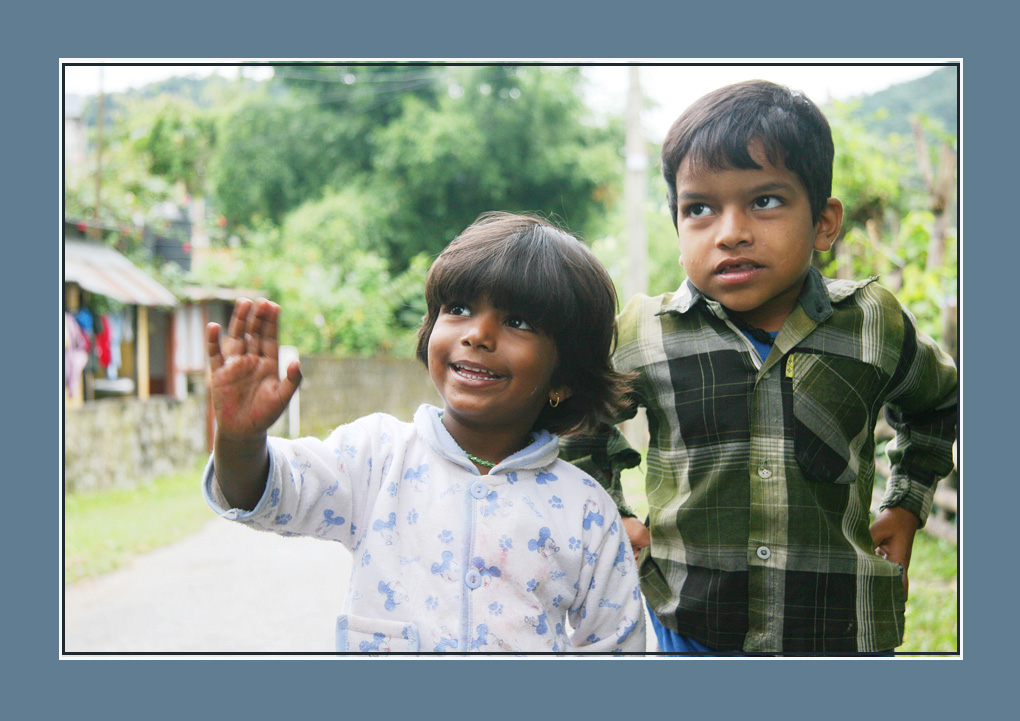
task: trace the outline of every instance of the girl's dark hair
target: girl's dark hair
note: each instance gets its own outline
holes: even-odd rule
[[[817,223],[831,193],[834,150],[830,127],[824,115],[812,101],[800,92],[764,80],[753,80],[726,86],[711,92],[694,102],[672,125],[663,144],[661,159],[662,172],[667,185],[667,197],[673,221],[677,225],[677,172],[686,158],[694,168],[723,169],[760,169],[748,151],[752,141],[760,141],[771,164],[779,166],[781,162],[802,181],[807,191],[812,212],[812,222]]]
[[[560,435],[594,431],[599,422],[612,422],[624,405],[628,377],[611,370],[610,358],[616,338],[616,294],[612,280],[597,258],[580,240],[537,217],[524,214],[490,213],[481,216],[442,251],[428,271],[425,292],[427,314],[418,332],[417,357],[428,366],[428,342],[442,306],[486,297],[493,307],[518,314],[554,339],[559,359],[552,384],[569,386],[573,394],[554,408],[547,404],[534,425]]]

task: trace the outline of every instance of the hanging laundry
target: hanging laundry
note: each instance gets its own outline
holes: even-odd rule
[[[109,322],[107,316],[101,316],[96,324],[96,331],[95,338],[98,364],[104,369],[108,368],[111,358],[111,339]]]
[[[74,316],[81,331],[88,336],[94,334],[94,328],[93,317],[90,311],[83,306]]]
[[[76,320],[74,315],[65,312],[64,337],[64,382],[68,392],[72,397],[76,394],[81,375],[88,362],[89,356],[89,342]]]
[[[108,318],[110,334],[110,359],[107,369],[107,377],[110,379],[116,379],[119,375],[119,369],[122,363],[121,354],[121,344],[124,340],[124,336],[125,318],[122,312],[111,314]]]

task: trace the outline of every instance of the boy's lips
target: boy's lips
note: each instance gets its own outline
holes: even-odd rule
[[[748,281],[759,271],[765,267],[753,260],[743,258],[724,260],[716,266],[713,274],[716,278],[725,283],[742,283]]]

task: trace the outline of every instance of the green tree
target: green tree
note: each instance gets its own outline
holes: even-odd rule
[[[384,228],[377,223],[380,214],[373,197],[354,187],[327,194],[288,213],[280,226],[266,224],[251,233],[248,244],[236,250],[233,264],[209,264],[199,273],[205,281],[253,288],[281,305],[287,318],[281,327],[281,342],[297,346],[304,353],[331,352],[346,355],[370,355],[382,353],[410,356],[414,342],[414,333],[425,311],[422,293],[428,260],[424,255],[413,259],[402,272],[392,272],[378,239]]]
[[[344,158],[340,134],[334,117],[316,105],[291,96],[275,97],[264,93],[246,98],[234,109],[221,115],[218,126],[216,148],[210,160],[209,177],[211,192],[218,210],[233,226],[256,227],[261,220],[278,224],[287,212],[307,201],[316,199],[331,182],[339,184],[351,168]]]
[[[617,150],[621,140],[605,130],[586,125],[586,109],[578,94],[579,70],[574,68],[497,66],[476,68],[455,78],[435,108],[415,97],[405,97],[401,116],[375,135],[376,149],[374,187],[391,200],[393,231],[390,250],[397,268],[420,251],[437,252],[480,214],[492,210],[541,212],[583,235],[598,229],[613,198],[623,165]]]
[[[373,167],[373,134],[401,116],[404,98],[413,97],[434,108],[438,95],[445,90],[447,68],[418,64],[322,65],[299,64],[275,67],[275,80],[303,100],[332,115],[337,129],[337,143],[342,144],[342,154],[349,165],[368,173]]]
[[[134,149],[147,160],[148,171],[153,175],[163,177],[171,183],[181,183],[189,195],[200,195],[204,193],[206,170],[210,155],[215,145],[215,117],[211,112],[201,110],[189,101],[169,95],[164,95],[151,102],[138,105],[135,111],[129,115],[126,124]]]

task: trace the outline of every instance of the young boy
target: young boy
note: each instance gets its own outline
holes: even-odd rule
[[[902,642],[908,566],[915,531],[925,522],[937,481],[951,470],[957,413],[955,366],[889,292],[869,279],[857,282],[824,279],[811,265],[813,250],[829,250],[841,227],[843,207],[831,194],[833,147],[828,121],[810,99],[769,82],[752,81],[718,89],[696,102],[673,125],[663,145],[662,167],[687,279],[675,293],[633,299],[620,315],[616,370],[637,373],[635,403],[647,407],[650,435],[645,482],[650,509],[647,528],[633,517],[625,519],[634,549],[651,545],[641,556],[642,585],[663,651],[797,653],[889,652]],[[635,455],[614,431],[572,442],[563,454],[594,465],[627,517],[617,471],[637,464]],[[868,529],[874,474],[874,428],[882,406],[898,435],[889,450],[892,471],[877,519]]]

